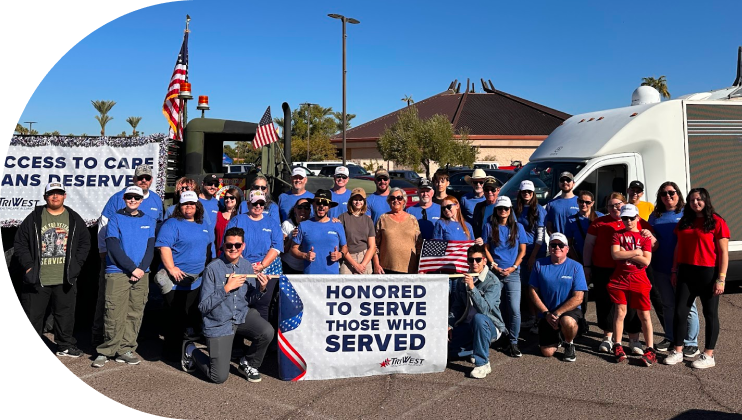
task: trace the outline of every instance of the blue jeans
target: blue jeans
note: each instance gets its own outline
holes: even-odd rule
[[[520,279],[520,267],[506,277],[502,278],[498,275],[498,278],[503,282],[503,286],[501,294],[500,310],[504,317],[505,324],[507,325],[509,331],[508,333],[511,343],[517,344],[520,330],[521,318],[521,312],[520,308],[521,302],[521,293],[522,287]]]
[[[654,270],[655,286],[659,291],[662,302],[664,317],[664,323],[665,337],[672,342],[674,342],[674,322],[673,318],[675,311],[675,289],[671,283],[671,276],[667,274]],[[698,347],[699,321],[696,303],[694,302],[690,310],[688,317],[688,326],[686,336],[684,339],[684,345]]]
[[[499,332],[490,318],[483,314],[477,313],[470,323],[462,323],[456,326],[452,332],[452,339],[450,344],[449,351],[454,354],[458,352],[460,348],[472,349],[475,362],[475,366],[481,366],[487,364],[489,360],[489,350],[491,341],[498,338]]]

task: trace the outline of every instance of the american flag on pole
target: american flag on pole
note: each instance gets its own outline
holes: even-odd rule
[[[279,353],[279,377],[283,380],[299,381],[306,373],[306,362],[296,349],[289,342],[284,334],[296,329],[301,323],[304,307],[301,299],[288,278],[284,275],[280,275],[278,286],[280,290],[279,301],[278,337]]]
[[[255,137],[253,141],[253,146],[255,150],[271,143],[278,141],[276,130],[273,124],[269,106],[258,124]]]
[[[469,267],[467,261],[467,251],[474,243],[474,241],[455,241],[433,240],[424,240],[422,247],[418,271],[421,274],[433,272],[452,273],[465,273],[469,272]]]
[[[180,117],[180,113],[182,101],[178,97],[180,90],[180,84],[187,81],[188,53],[188,32],[186,30],[183,41],[167,91],[163,106],[163,113],[168,121],[169,125],[169,139],[182,140],[182,133],[183,129]]]

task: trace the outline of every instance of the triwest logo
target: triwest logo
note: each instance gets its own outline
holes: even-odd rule
[[[10,198],[0,197],[0,207],[18,207],[27,208],[37,206],[40,200],[36,199],[25,199],[20,197],[16,197]]]
[[[413,358],[409,356],[404,356],[399,358],[388,358],[381,362],[380,365],[382,368],[407,365],[410,366],[422,366],[425,359]]]

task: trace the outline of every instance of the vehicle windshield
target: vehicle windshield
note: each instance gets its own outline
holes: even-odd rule
[[[558,178],[561,173],[566,171],[576,175],[585,166],[585,162],[569,162],[559,161],[555,162],[543,161],[537,162],[530,162],[515,172],[515,175],[505,184],[500,193],[501,196],[509,196],[511,200],[515,200],[521,182],[525,180],[530,180],[534,183],[536,196],[540,205],[544,205],[550,201],[554,196],[560,192],[558,184]]]

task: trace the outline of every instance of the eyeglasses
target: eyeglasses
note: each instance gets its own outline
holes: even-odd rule
[[[573,180],[567,177],[563,177],[559,179],[560,184],[561,183],[569,183],[573,181]]]
[[[191,187],[189,186],[181,186],[179,190],[180,191],[182,192],[187,191],[191,191]]]
[[[609,208],[620,209],[622,206],[623,208],[624,203],[620,202],[619,203],[609,204],[608,205]]]
[[[202,185],[207,186],[211,186],[215,187],[218,186],[218,182],[206,182]]]
[[[254,187],[253,185],[253,190],[255,190],[259,189],[263,191],[265,191],[269,188],[267,186],[263,185],[255,185]]]
[[[389,181],[389,177],[383,176],[378,176],[380,177],[376,177],[376,178],[377,183],[379,181]]]
[[[560,242],[549,243],[550,248],[553,249],[559,248],[560,249],[564,249],[565,246],[566,245]]]
[[[447,204],[449,205],[441,206],[442,210],[443,209],[451,211],[456,205],[454,204]]]
[[[266,202],[264,201],[259,201],[251,203],[254,207],[255,206],[265,207]]]
[[[243,243],[226,243],[225,241],[224,246],[226,250],[239,249],[242,247]]]
[[[143,199],[142,198],[141,196],[129,195],[125,195],[124,198],[124,200],[128,201],[131,200],[139,201]]]
[[[324,199],[315,199],[314,202],[315,205],[320,206],[329,206],[330,202],[330,200]]]
[[[669,197],[673,197],[675,196],[677,192],[673,190],[668,190],[670,191],[662,191],[660,192],[660,196],[664,197],[671,196]]]
[[[236,197],[232,196],[229,196],[225,195],[224,198],[225,202],[227,200],[236,200]]]
[[[624,222],[632,221],[636,220],[637,216],[631,217],[626,216],[622,216],[621,219]]]
[[[334,178],[344,179],[348,179],[348,176],[344,175],[335,175]]]
[[[588,205],[588,206],[593,204],[593,201],[579,199],[577,200],[578,204],[583,204]]]
[[[483,257],[468,257],[467,260],[468,263],[471,264],[475,262],[477,263],[481,263],[483,259]]]
[[[140,181],[144,180],[147,181],[149,181],[153,178],[149,175],[141,175],[137,177],[137,180]]]
[[[500,211],[510,211],[510,207],[500,206],[498,207],[496,207],[495,210],[499,212]]]
[[[311,205],[309,203],[305,203],[303,204],[297,205],[296,208],[300,210],[304,210],[307,211],[311,209]]]
[[[400,201],[400,202],[405,200],[406,199],[402,196],[400,195],[390,196],[390,201]]]

